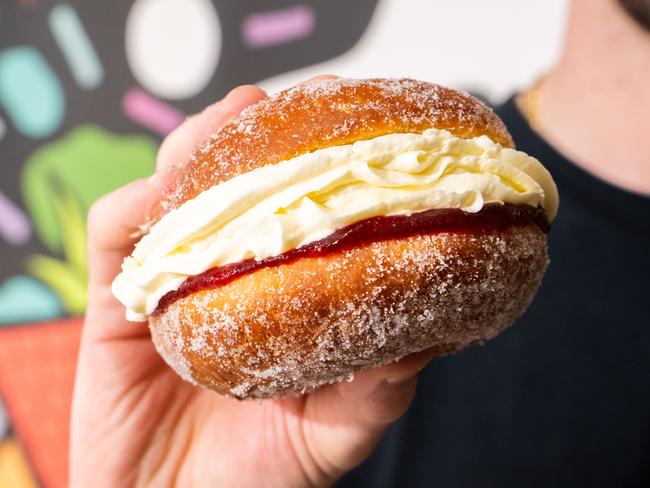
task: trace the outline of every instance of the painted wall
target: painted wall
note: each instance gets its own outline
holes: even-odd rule
[[[567,0],[522,1],[518,0],[383,0],[379,4],[368,28],[354,48],[337,58],[264,80],[261,85],[271,91],[276,91],[299,80],[322,73],[333,73],[354,77],[380,76],[417,78],[481,93],[494,102],[500,102],[515,91],[525,87],[552,65],[562,46],[564,27],[568,6]]]
[[[471,90],[496,102],[529,83],[552,63],[560,47],[567,0],[526,1],[506,0],[2,0],[0,10],[0,486],[66,486],[68,415],[86,291],[85,215],[92,202],[106,192],[152,172],[158,143],[186,117],[218,99],[237,84],[258,82],[272,92],[323,72],[356,77],[379,76],[419,78]]]

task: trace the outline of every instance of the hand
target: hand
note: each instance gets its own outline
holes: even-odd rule
[[[137,239],[134,234],[173,185],[178,173],[171,164],[186,161],[192,149],[247,106],[267,97],[259,88],[244,86],[234,90],[224,99],[188,120],[164,141],[158,155],[158,172],[150,179],[137,181],[102,198],[91,209],[88,220],[89,238],[89,301],[79,355],[72,413],[70,472],[72,487],[101,486],[282,486],[328,485],[368,457],[388,425],[402,415],[412,400],[416,384],[415,376],[431,357],[426,352],[411,356],[391,365],[358,373],[352,381],[328,386],[301,397],[290,397],[256,403],[232,400],[184,382],[163,361],[155,350],[146,325],[124,321],[124,307],[111,294],[110,285]]]

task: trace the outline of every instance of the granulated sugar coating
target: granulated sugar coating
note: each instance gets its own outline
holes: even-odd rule
[[[546,236],[535,224],[476,234],[443,233],[379,242],[322,257],[302,259],[290,264],[260,270],[221,287],[203,290],[175,302],[163,315],[151,318],[150,323],[156,346],[167,362],[184,377],[226,395],[238,398],[261,398],[307,391],[321,385],[342,380],[355,371],[388,363],[411,353],[430,348],[438,355],[447,354],[495,336],[522,313],[532,299],[547,265]]]
[[[522,314],[532,299],[548,264],[546,233],[532,221],[499,228],[487,227],[466,232],[437,231],[361,244],[320,256],[313,256],[259,269],[224,284],[197,290],[172,302],[163,312],[149,318],[154,343],[162,356],[183,378],[235,398],[262,398],[304,392],[325,384],[351,378],[356,371],[382,365],[423,349],[432,349],[436,355],[447,354],[495,336]],[[196,151],[182,169],[180,182],[160,211],[165,213],[217,184],[254,169],[327,147],[343,145],[392,133],[421,133],[430,128],[444,129],[463,139],[485,135],[503,146],[513,147],[511,137],[498,117],[480,101],[464,93],[415,80],[361,80],[337,79],[320,81],[292,88],[251,106],[217,132]]]
[[[409,79],[392,79],[358,80],[341,78],[332,80],[322,80],[288,89],[247,108],[237,117],[224,126],[198,149],[183,168],[182,179],[165,210],[176,207],[214,185],[259,167],[271,164],[326,147],[342,145],[391,133],[420,133],[429,128],[445,129],[457,136],[465,138],[486,135],[505,146],[512,146],[512,141],[504,125],[492,111],[481,102],[467,94],[437,85]]]

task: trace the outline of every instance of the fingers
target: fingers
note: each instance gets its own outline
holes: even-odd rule
[[[167,137],[160,147],[157,158],[157,168],[161,169],[170,166],[184,163],[195,148],[206,140],[219,129],[248,106],[254,104],[267,97],[264,91],[255,86],[245,85],[234,89],[221,101],[209,106],[200,113],[189,118],[171,133]]]
[[[312,420],[305,424],[305,444],[319,470],[329,474],[335,478],[359,464],[368,456],[379,440],[387,426],[396,420],[406,411],[414,396],[416,385],[416,376],[431,359],[434,354],[430,351],[423,351],[386,366],[358,373],[350,383],[345,381],[320,390],[309,397],[305,409],[305,416]]]
[[[406,357],[399,361],[383,367],[369,370],[358,373],[352,382],[343,382],[337,385],[339,396],[345,404],[350,414],[361,424],[371,427],[385,427],[401,416],[410,405],[416,384],[415,378],[418,373],[432,358],[432,351],[423,351]]]

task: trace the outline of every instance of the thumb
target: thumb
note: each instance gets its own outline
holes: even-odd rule
[[[416,387],[416,375],[430,361],[434,354],[430,349],[406,357],[394,363],[381,367],[357,373],[351,382],[344,381],[317,391],[309,397],[305,406],[304,416],[307,421],[304,437],[306,448],[317,472],[325,473],[335,479],[359,464],[368,457],[388,426],[406,412],[412,401]]]

